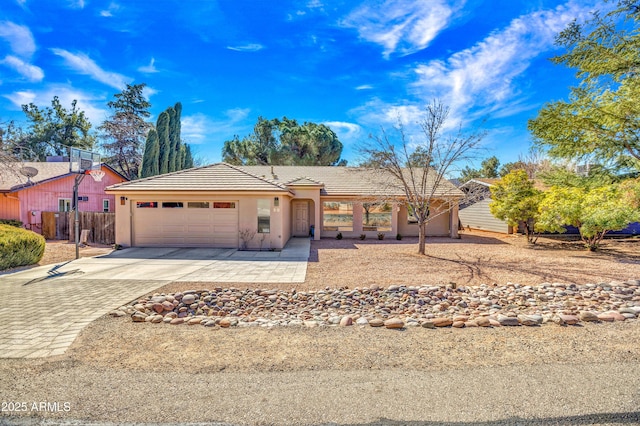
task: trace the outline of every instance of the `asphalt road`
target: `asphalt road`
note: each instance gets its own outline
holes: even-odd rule
[[[235,373],[215,372],[183,373],[179,371],[139,372],[120,369],[94,369],[69,363],[61,368],[42,371],[35,377],[19,367],[21,361],[2,361],[0,389],[1,401],[28,402],[49,401],[69,404],[69,410],[62,412],[40,412],[31,410],[21,414],[2,412],[0,424],[22,425],[29,424],[138,424],[299,425],[543,425],[640,425],[640,364],[551,365],[528,367],[489,367],[443,371],[388,370],[384,371],[312,371],[277,373]]]

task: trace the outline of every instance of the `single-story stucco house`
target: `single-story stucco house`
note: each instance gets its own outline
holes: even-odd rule
[[[346,238],[359,237],[362,233],[373,239],[381,232],[389,237],[418,235],[418,228],[402,201],[403,193],[384,182],[382,178],[370,170],[347,167],[291,166],[234,166],[224,162],[181,171],[109,186],[107,192],[116,196],[116,243],[122,246],[213,247],[258,249],[282,249],[291,237],[336,237],[339,232]],[[458,237],[458,216],[457,203],[463,194],[448,181],[443,180],[436,189],[438,200],[434,202],[434,213],[440,210],[442,214],[434,215],[427,228],[427,235]]]
[[[64,212],[72,210],[74,182],[77,174],[70,172],[70,162],[64,157],[50,157],[47,162],[22,162],[9,165],[4,165],[0,171],[0,219],[12,219],[22,221],[25,227],[39,233],[42,225],[41,212]],[[79,200],[78,206],[80,211],[89,212],[114,212],[114,195],[105,193],[105,187],[128,180],[106,164],[101,164],[101,169],[105,174],[101,181],[97,182],[87,176],[83,179],[78,188]]]

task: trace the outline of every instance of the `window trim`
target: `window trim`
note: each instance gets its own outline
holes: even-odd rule
[[[72,200],[69,198],[58,198],[58,212],[67,212],[72,211]],[[65,202],[64,207],[65,209],[61,210],[60,208],[61,206],[61,202]]]
[[[110,199],[106,199],[106,198],[102,200],[102,204],[103,212],[106,213],[110,212]],[[106,208],[105,206],[106,204]]]

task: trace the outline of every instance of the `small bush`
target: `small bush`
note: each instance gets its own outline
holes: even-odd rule
[[[13,219],[0,219],[0,225],[2,225],[2,224],[11,226],[21,228],[23,227],[23,223],[21,221]]]
[[[385,236],[385,234],[381,232],[380,231],[377,235],[377,236],[379,240],[383,240]]]
[[[396,240],[402,240],[402,235],[399,233],[397,233],[396,238]]]
[[[336,239],[339,240],[340,240],[344,237],[343,236],[341,232],[338,232],[337,236],[336,234]]]
[[[360,234],[359,239],[361,240],[365,240],[366,238],[366,234]]]
[[[0,224],[0,270],[2,270],[14,267],[34,264],[39,262],[44,254],[45,246],[45,240],[42,236],[31,231],[4,224]]]

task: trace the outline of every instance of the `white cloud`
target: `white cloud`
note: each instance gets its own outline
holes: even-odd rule
[[[239,46],[227,46],[227,49],[236,51],[245,52],[255,52],[263,49],[264,47],[263,45],[256,43],[252,43],[248,44]]]
[[[40,91],[19,91],[3,96],[8,99],[19,109],[25,104],[33,103],[42,108],[51,106],[51,102],[56,95],[59,98],[61,105],[68,110],[71,108],[71,104],[73,100],[77,100],[77,106],[78,110],[83,111],[91,123],[94,129],[103,122],[109,113],[104,107],[106,103],[105,98],[106,94],[94,94],[74,89],[75,88],[69,86],[56,84],[47,87]]]
[[[6,40],[9,44],[14,54],[26,59],[30,58],[36,50],[36,45],[32,34],[29,28],[25,26],[19,25],[9,21],[2,21],[0,24],[0,37]]]
[[[363,84],[365,85],[360,85],[355,88],[357,90],[369,90],[374,88],[373,86],[368,84]]]
[[[358,124],[346,122],[334,121],[329,121],[321,123],[331,128],[335,132],[342,143],[346,145],[356,143],[361,137],[362,139],[363,132],[362,128]]]
[[[381,4],[368,2],[351,12],[340,24],[346,28],[356,28],[361,38],[370,42],[378,44],[384,48],[383,55],[388,58],[390,54],[397,52],[404,56],[426,48],[448,24],[454,12],[463,5],[464,0],[455,8],[448,5],[445,0],[416,1],[410,0],[387,0]]]
[[[116,12],[120,9],[120,5],[114,2],[112,2],[107,9],[104,9],[100,11],[100,16],[105,17],[113,17],[115,12]]]
[[[149,74],[152,73],[157,73],[158,71],[155,67],[155,58],[152,57],[150,61],[149,65],[139,67],[138,70],[139,71],[143,73]]]
[[[571,1],[554,9],[534,12],[512,20],[508,26],[492,33],[470,48],[454,53],[444,60],[436,60],[416,65],[414,69],[415,81],[407,88],[415,101],[399,105],[386,103],[376,98],[353,112],[360,115],[362,120],[369,123],[396,124],[399,116],[404,124],[415,124],[424,114],[424,106],[432,100],[437,99],[450,107],[450,126],[484,117],[506,117],[535,106],[527,102],[527,96],[520,92],[518,82],[533,61],[553,49],[554,38],[573,18],[586,18],[590,10],[588,6]]]
[[[85,0],[69,0],[68,5],[72,8],[80,9],[84,9],[85,5]]]
[[[65,59],[67,66],[81,74],[90,76],[94,79],[104,84],[120,90],[124,89],[127,83],[133,80],[132,79],[118,73],[106,71],[101,68],[90,58],[86,55],[81,53],[75,54],[63,49],[53,48],[50,50],[55,54]]]
[[[416,94],[423,99],[438,98],[451,107],[453,118],[460,119],[473,107],[482,109],[480,113],[489,113],[521,96],[515,80],[522,75],[534,59],[552,48],[557,33],[576,17],[586,16],[588,9],[572,2],[554,9],[536,12],[516,18],[504,29],[493,33],[472,47],[453,54],[446,60],[436,60],[417,66],[415,72],[418,78],[413,87]]]
[[[226,118],[222,119],[215,119],[201,113],[197,113],[189,116],[184,116],[181,121],[181,133],[187,143],[199,145],[216,141],[230,140],[235,135],[239,135],[247,132],[250,126],[244,123],[250,112],[250,109],[235,108],[227,110],[223,113]]]
[[[19,73],[28,80],[32,82],[37,82],[41,81],[44,77],[44,73],[42,69],[34,65],[27,63],[21,59],[12,55],[8,55],[2,60],[0,62],[1,63],[13,69]]]
[[[225,110],[225,114],[233,123],[238,122],[245,119],[249,114],[251,109],[247,108],[233,108],[235,109],[230,109],[226,111]]]

